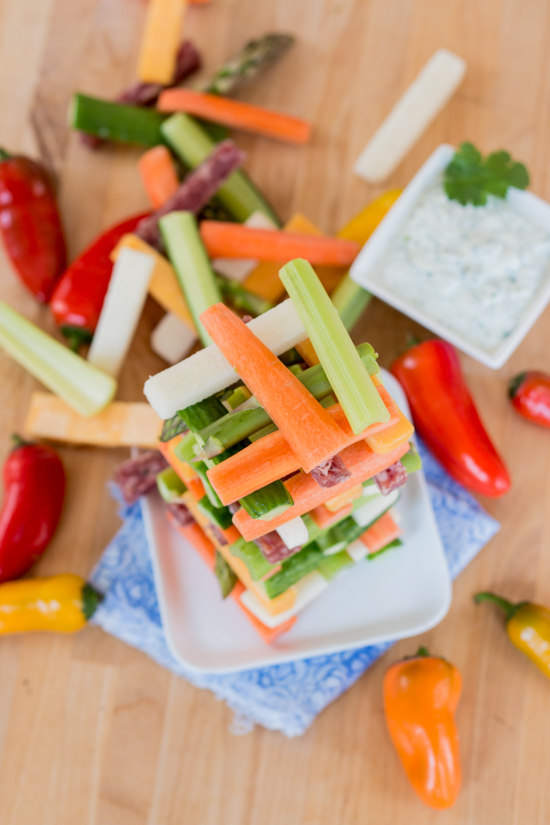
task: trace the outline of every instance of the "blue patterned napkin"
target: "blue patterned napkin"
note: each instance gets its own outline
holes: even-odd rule
[[[290,737],[303,734],[317,714],[355,682],[364,671],[392,645],[388,643],[300,661],[223,675],[198,674],[181,666],[170,653],[163,634],[151,563],[139,504],[122,508],[123,525],[106,549],[89,580],[107,596],[98,609],[92,621],[121,640],[145,652],[156,661],[199,687],[209,689],[235,711],[237,720],[234,732],[246,732],[256,723],[282,732]],[[499,529],[499,524],[487,514],[467,491],[451,479],[421,442],[419,446],[433,508],[441,535],[451,575],[454,579]]]

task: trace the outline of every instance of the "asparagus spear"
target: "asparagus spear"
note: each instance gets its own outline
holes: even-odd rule
[[[243,84],[254,78],[262,71],[283,56],[293,43],[295,39],[292,35],[273,33],[256,40],[249,41],[235,56],[224,63],[202,87],[203,91],[221,95],[231,94]]]

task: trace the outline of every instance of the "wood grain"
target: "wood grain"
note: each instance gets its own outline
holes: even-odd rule
[[[546,680],[508,644],[499,615],[471,604],[474,591],[490,586],[513,598],[550,603],[550,438],[516,417],[506,401],[506,379],[525,367],[550,369],[550,311],[546,312],[504,369],[494,373],[466,357],[461,360],[484,420],[511,468],[515,488],[504,500],[483,503],[503,524],[500,533],[455,583],[453,606],[444,621],[429,634],[397,645],[326,712],[303,737],[293,740],[260,728],[241,738],[230,733],[232,712],[206,692],[197,690],[93,627],[72,638],[34,635],[0,640],[0,822],[4,825],[221,825],[324,825],[362,823],[477,825],[547,825],[550,819],[550,688]],[[313,120],[314,140],[305,150],[239,135],[251,175],[285,219],[298,209],[330,234],[381,191],[352,176],[353,161],[395,101],[437,47],[449,47],[469,61],[465,84],[388,182],[388,188],[405,184],[439,142],[471,139],[485,151],[505,147],[530,166],[533,191],[550,200],[550,4],[536,0],[216,0],[189,10],[185,28],[204,54],[206,72],[251,37],[273,29],[295,33],[299,42],[282,64],[242,92],[242,98]],[[142,209],[147,202],[135,168],[138,150],[111,146],[91,155],[66,128],[66,107],[74,89],[111,97],[132,79],[146,4],[139,0],[0,0],[0,105],[3,145],[42,156],[56,174],[72,257],[105,225]],[[464,672],[464,693],[458,712],[464,764],[464,788],[455,809],[442,815],[426,810],[410,790],[387,738],[382,715],[381,682],[386,665],[421,642],[455,662]],[[103,485],[125,451],[63,448],[69,483],[63,523],[37,572],[47,574],[67,570],[86,575],[117,528],[119,517]],[[36,382],[0,353],[0,462],[9,450],[9,435],[20,426]],[[355,332],[358,340],[370,339],[386,366],[402,348],[408,331],[424,333],[418,326],[375,299]],[[150,300],[121,382],[119,398],[140,401],[143,380],[164,365],[148,348],[149,333],[162,313]],[[51,332],[50,316],[22,291],[0,250],[0,295]]]

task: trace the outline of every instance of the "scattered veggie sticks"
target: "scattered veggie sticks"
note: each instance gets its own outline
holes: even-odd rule
[[[27,572],[46,549],[57,527],[63,504],[65,489],[65,472],[60,458],[51,447],[24,442],[17,436],[13,436],[14,448],[7,458],[3,468],[4,498],[0,515],[0,583],[22,576]]]
[[[181,111],[231,128],[235,128],[292,143],[299,144],[307,143],[311,134],[311,126],[306,121],[267,109],[216,95],[197,92],[182,88],[172,88],[161,92],[156,107],[163,112],[176,112]]]
[[[356,435],[374,422],[387,422],[390,416],[368,373],[365,369],[349,335],[310,264],[306,261],[296,259],[281,269],[280,276],[303,321],[309,337],[353,431]]]
[[[4,635],[21,632],[44,631],[69,633],[81,629],[95,612],[103,596],[80,577],[72,574],[62,574],[46,578],[33,578],[3,583],[0,587],[0,634]]]
[[[159,83],[165,85],[170,83],[175,70],[177,53],[187,0],[149,0],[137,71],[138,78],[144,83]]]
[[[127,354],[143,309],[147,295],[149,283],[155,263],[153,256],[127,249],[122,250],[115,263],[97,326],[88,355],[89,362],[113,377],[117,377]]]
[[[550,376],[545,373],[534,371],[528,371],[515,376],[509,383],[508,392],[512,405],[517,412],[525,418],[546,428],[550,427]]]
[[[161,251],[162,247],[158,224],[161,217],[171,212],[178,211],[188,211],[197,214],[212,198],[226,179],[243,163],[244,155],[230,139],[216,145],[206,159],[191,172],[179,186],[172,196],[152,215],[146,218],[138,225],[135,234],[152,246]]]
[[[103,233],[65,270],[51,297],[50,308],[55,321],[73,349],[77,349],[81,343],[90,342],[97,324],[113,268],[110,256],[122,237],[134,230],[145,215],[141,214],[120,222]]]
[[[211,345],[181,362],[152,377],[145,383],[144,392],[150,404],[162,419],[170,418],[180,410],[198,402],[225,389],[235,383],[235,372],[217,346]],[[250,322],[248,326],[275,355],[279,355],[294,346],[307,336],[300,318],[292,302],[287,300]]]
[[[66,264],[66,251],[62,225],[51,180],[42,164],[22,155],[12,156],[0,147],[0,231],[7,254],[22,283],[41,302],[48,302]]]
[[[222,304],[216,304],[201,314],[201,321],[212,338],[285,437],[301,466],[307,472],[342,449],[346,440],[344,433],[332,418],[289,370],[247,326]]]
[[[235,56],[224,63],[204,85],[204,91],[220,95],[227,95],[232,94],[241,86],[253,78],[285,54],[294,42],[294,37],[291,35],[278,33],[270,33],[258,40],[249,41]]]
[[[129,447],[134,446],[147,449],[156,449],[162,425],[161,421],[148,404],[144,402],[112,402],[97,414],[91,417],[85,417],[77,413],[66,403],[52,394],[35,391],[32,395],[23,427],[24,434],[32,437],[77,444],[106,447]]]
[[[138,168],[147,194],[153,208],[158,209],[164,205],[174,194],[178,188],[179,182],[172,157],[166,146],[159,145],[150,149],[142,155],[138,162]]]
[[[274,260],[284,262],[297,257],[304,256],[313,264],[347,266],[354,260],[359,250],[359,246],[356,242],[325,237],[279,231],[256,229],[237,224],[218,221],[202,221],[200,229],[203,241],[210,257],[248,257],[260,260]]]
[[[201,341],[206,347],[211,343],[211,339],[200,318],[205,309],[222,300],[210,263],[200,240],[195,219],[191,212],[177,211],[160,218],[160,227],[169,257],[174,267],[188,306],[191,312]]]
[[[202,163],[215,147],[215,143],[198,123],[183,113],[179,113],[162,122],[161,138],[154,143],[166,141],[186,165],[193,168]],[[237,221],[244,221],[252,214],[257,211],[261,211],[279,227],[280,222],[276,215],[243,172],[237,171],[232,174],[219,189],[216,197]],[[160,113],[156,113],[158,117],[164,118]]]
[[[145,107],[128,105],[93,97],[76,92],[73,97],[69,114],[70,125],[75,129],[98,137],[102,139],[151,147],[164,142],[160,128],[166,116],[157,111]]]
[[[322,504],[334,495],[334,488],[321,488],[310,474],[301,472],[294,475],[284,483],[295,504],[279,517],[268,522],[264,522],[258,519],[252,519],[242,508],[234,515],[233,522],[247,541],[252,541],[294,517],[301,516]],[[340,484],[338,488],[342,493],[373,476],[378,472],[398,460],[408,449],[407,443],[390,454],[382,457],[372,452],[362,440],[342,451],[341,456],[346,466],[351,472],[351,476]]]
[[[113,398],[117,385],[115,380],[87,362],[45,333],[4,303],[0,303],[0,346],[23,367],[82,415],[94,415],[106,406]]]

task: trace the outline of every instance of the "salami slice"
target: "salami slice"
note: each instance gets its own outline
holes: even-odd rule
[[[407,470],[402,463],[399,461],[374,476],[374,480],[380,491],[383,495],[387,495],[394,490],[402,486],[406,483],[408,476]]]
[[[269,563],[274,564],[282,561],[300,551],[301,547],[290,549],[288,547],[276,531],[272,531],[255,540],[255,542],[265,558]]]
[[[156,477],[158,473],[165,469],[168,465],[161,453],[156,450],[151,450],[141,454],[136,458],[130,459],[117,467],[113,479],[121,491],[126,504],[133,504],[142,496],[151,491],[156,485]]]
[[[311,470],[311,475],[320,487],[325,488],[329,488],[337,485],[351,476],[350,472],[339,455],[336,455]]]

